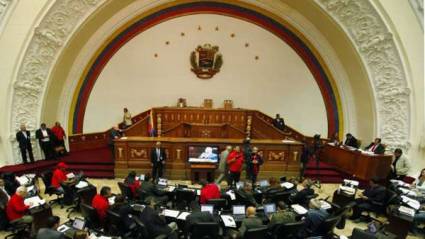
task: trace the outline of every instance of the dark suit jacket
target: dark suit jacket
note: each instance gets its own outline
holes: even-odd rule
[[[160,149],[160,157],[158,162],[158,159],[156,149],[158,148],[153,148],[151,151],[151,161],[154,165],[158,163],[166,160],[166,156],[165,149],[161,148]]]
[[[122,204],[115,204],[111,206],[110,210],[120,215],[120,219],[121,218],[123,223],[123,227],[119,228],[120,232],[123,234],[125,234],[129,229],[133,221],[129,216],[129,214],[132,214],[133,210],[130,205],[129,205],[126,203]]]
[[[350,146],[356,148],[358,148],[359,147],[357,139],[353,136],[353,137],[349,139],[347,138],[344,143],[344,145]]]
[[[7,192],[6,193],[5,189],[0,189],[0,207],[1,209],[5,209],[9,199]]]
[[[143,181],[141,185],[140,191],[145,194],[144,196],[145,198],[149,197],[153,197],[162,196],[166,194],[166,192],[160,191],[152,182],[148,181]]]
[[[253,206],[257,206],[257,203],[254,196],[252,192],[247,192],[243,189],[240,189],[235,192],[240,195],[245,203],[246,203]]]
[[[368,201],[369,200],[382,203],[385,201],[387,195],[386,194],[386,188],[380,185],[377,185],[379,186],[369,188],[364,191],[364,195],[368,197]]]
[[[19,143],[19,147],[24,149],[31,145],[30,136],[30,131],[25,131],[27,137],[25,137],[24,132],[20,131],[16,133],[16,138]]]
[[[163,234],[167,235],[171,233],[171,229],[167,224],[164,218],[160,217],[158,213],[153,209],[151,207],[147,206],[142,212],[140,216],[140,220],[144,223],[147,229],[149,235],[152,235],[152,239],[153,238],[159,235]]]
[[[49,228],[42,228],[38,231],[36,239],[61,239],[65,238],[63,233],[60,232]]]
[[[186,233],[190,232],[191,229],[193,225],[197,223],[210,222],[216,222],[213,215],[212,216],[209,212],[205,212],[197,211],[190,214],[190,215],[186,217],[185,230]]]
[[[383,145],[382,144],[378,144],[378,146],[374,149],[374,153],[377,154],[383,154],[385,153],[385,149]],[[368,145],[365,149],[367,150],[372,147],[373,147],[374,143],[372,141],[372,143]]]
[[[285,126],[284,119],[282,118],[277,118],[279,119],[274,118],[272,122],[275,127],[281,130],[284,130]]]
[[[308,203],[307,197],[313,195],[314,195],[314,190],[310,188],[305,188],[303,189],[295,194],[295,195],[290,197],[291,201],[294,203],[300,204],[304,206],[306,206]]]
[[[36,132],[36,137],[39,141],[40,145],[42,143],[43,135],[41,129],[38,129]],[[46,128],[47,133],[50,140],[51,141],[55,140],[54,139],[54,136],[50,128]]]

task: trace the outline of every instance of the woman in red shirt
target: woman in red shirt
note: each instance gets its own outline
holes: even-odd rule
[[[230,183],[231,185],[235,185],[240,179],[240,175],[242,168],[244,160],[243,154],[240,150],[240,146],[236,146],[229,154],[227,158],[227,162],[229,170],[229,175]]]
[[[136,172],[134,171],[130,171],[128,175],[124,181],[129,187],[133,195],[133,197],[137,197],[138,196],[138,192],[137,191],[140,187],[141,186],[141,182],[140,181],[136,179]]]
[[[107,211],[109,208],[109,203],[108,198],[111,197],[111,188],[106,186],[105,186],[101,188],[100,194],[96,194],[92,201],[92,207],[96,209],[99,219],[102,223],[105,222]]]
[[[211,178],[208,178],[208,185],[206,181],[202,181],[201,184],[203,186],[201,190],[200,197],[200,204],[205,204],[211,199],[216,199],[221,197],[220,191],[218,187],[213,181]]]

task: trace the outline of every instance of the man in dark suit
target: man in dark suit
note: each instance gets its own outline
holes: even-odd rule
[[[161,203],[167,202],[168,198],[165,191],[160,190],[155,186],[151,180],[151,177],[149,173],[146,173],[144,177],[144,181],[141,185],[140,190],[140,198],[144,199],[145,201],[149,201],[154,200],[156,204]]]
[[[166,156],[165,150],[161,147],[161,142],[158,141],[156,144],[156,147],[151,150],[151,157],[152,175],[153,179],[156,179],[158,177],[162,177],[163,173],[163,169],[165,164]]]
[[[346,135],[346,139],[344,143],[344,145],[350,146],[356,148],[358,148],[359,147],[357,139],[350,133],[347,133]]]
[[[40,127],[41,128],[36,131],[36,137],[39,141],[40,146],[45,156],[45,159],[49,160],[50,159],[54,159],[56,158],[55,153],[53,147],[54,136],[51,130],[52,129],[47,128],[45,123],[42,123]]]
[[[385,148],[381,143],[381,139],[379,138],[375,138],[374,142],[373,142],[366,147],[365,149],[368,151],[372,152],[376,154],[384,154],[385,152]]]
[[[61,239],[65,238],[64,234],[61,232],[57,231],[60,221],[60,218],[57,216],[49,216],[47,219],[47,226],[48,227],[39,229],[36,239]]]
[[[114,140],[117,139],[119,139],[121,137],[121,133],[120,129],[116,126],[113,126],[110,131],[108,139],[108,146],[110,147],[112,154],[113,158],[115,158]]]
[[[378,179],[372,178],[369,183],[370,187],[367,189],[362,193],[361,192],[360,198],[356,199],[356,204],[353,208],[353,214],[351,218],[350,219],[354,220],[359,219],[360,216],[363,211],[368,211],[372,210],[374,206],[373,206],[372,202],[384,203],[385,200],[387,196],[386,189],[385,187],[378,184]]]
[[[290,201],[295,204],[300,204],[305,207],[307,207],[309,203],[309,197],[313,195],[314,195],[314,189],[311,188],[313,183],[312,182],[310,179],[305,179],[302,183],[302,185],[303,189],[297,192],[295,195],[291,196],[290,197]]]
[[[164,217],[159,215],[159,213],[153,208],[155,208],[155,204],[154,200],[149,201],[149,205],[145,207],[140,215],[140,219],[146,227],[148,232],[148,235],[152,236],[152,238],[154,238],[160,235],[167,235],[167,238],[172,239],[177,239],[177,235],[176,231],[178,228],[177,229],[177,224],[174,222],[167,224],[165,219]]]
[[[276,118],[274,119],[273,120],[273,125],[277,128],[283,131],[285,128],[285,126],[284,119],[280,117],[280,114],[276,114]]]
[[[30,132],[26,130],[26,126],[23,124],[21,124],[19,133],[18,131],[16,135],[16,140],[18,141],[20,150],[21,152],[23,163],[28,163],[27,160],[27,151],[29,156],[31,163],[35,162],[34,161],[34,157],[33,155],[31,142],[30,137]]]
[[[250,206],[258,206],[253,193],[253,188],[251,183],[249,182],[244,182],[244,187],[236,191],[237,194],[241,197],[242,197],[242,201],[244,201],[244,203]]]

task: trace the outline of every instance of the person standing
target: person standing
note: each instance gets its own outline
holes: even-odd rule
[[[393,161],[391,167],[391,178],[394,178],[399,180],[403,180],[406,175],[407,175],[410,168],[410,167],[409,163],[407,159],[403,154],[402,149],[398,148],[396,148],[394,152],[394,156]]]
[[[123,121],[125,129],[126,128],[130,127],[132,124],[132,116],[130,112],[129,112],[127,108],[124,108]]]
[[[108,144],[111,150],[113,158],[115,158],[114,144],[114,140],[117,139],[119,139],[121,137],[121,133],[118,127],[117,126],[113,126],[110,131],[109,136]]]
[[[158,178],[156,177],[162,177],[163,175],[163,171],[165,164],[166,159],[167,157],[165,151],[165,149],[161,147],[161,142],[158,141],[156,144],[156,147],[151,150],[151,160],[152,172],[152,176],[154,180]]]
[[[346,135],[346,139],[344,143],[344,145],[356,148],[360,147],[359,146],[358,140],[350,133],[347,133]]]
[[[228,171],[227,162],[226,160],[229,154],[232,150],[232,146],[228,145],[225,150],[222,151],[220,155],[220,160],[218,168],[218,171],[220,174],[216,180],[216,182],[217,184],[221,182],[223,179],[228,180]]]
[[[275,120],[274,118],[273,121],[273,126],[283,131],[284,131],[285,127],[284,119],[280,117],[280,114],[276,114]]]
[[[54,127],[51,130],[55,137],[55,141],[54,146],[57,151],[59,154],[63,155],[67,153],[64,140],[65,140],[66,136],[65,132],[60,123],[61,122],[56,122]]]
[[[47,128],[45,123],[41,123],[40,127],[41,128],[36,131],[36,137],[39,141],[40,146],[45,156],[46,161],[47,160],[56,158],[55,153],[53,149],[53,145],[52,142],[54,138],[54,136],[51,130],[52,129]]]
[[[255,184],[259,173],[260,167],[263,163],[263,159],[259,153],[258,154],[258,149],[257,147],[253,147],[249,162],[247,162],[247,165],[250,164],[251,171],[252,175],[251,176],[252,184]]]
[[[253,175],[252,169],[252,165],[250,161],[251,159],[252,149],[250,143],[250,138],[246,138],[243,142],[243,146],[242,144],[243,150],[243,154],[245,161],[244,160],[246,175],[246,180],[252,180],[252,173]]]
[[[229,184],[231,185],[235,185],[240,179],[240,175],[242,168],[244,160],[244,157],[241,151],[239,146],[235,146],[233,151],[230,152],[227,158],[227,162],[229,170]]]
[[[19,133],[18,131],[16,135],[16,140],[18,141],[20,150],[22,157],[23,163],[28,163],[27,160],[27,152],[30,159],[30,162],[33,163],[34,161],[34,157],[33,155],[31,142],[30,135],[30,131],[26,130],[26,128],[25,124],[21,124]]]

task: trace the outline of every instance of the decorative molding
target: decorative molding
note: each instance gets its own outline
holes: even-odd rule
[[[409,2],[422,28],[423,31],[424,29],[424,10],[423,8],[424,0],[409,0]]]
[[[400,147],[406,150],[409,148],[409,137],[411,110],[410,109],[410,90],[408,86],[406,73],[403,66],[401,57],[399,52],[393,35],[382,19],[379,13],[369,0],[358,0],[354,1],[346,0],[315,0],[318,5],[337,22],[340,26],[348,35],[353,43],[359,54],[369,75],[374,90],[377,113],[378,136],[388,145],[388,149],[392,149]]]
[[[47,85],[48,76],[54,65],[56,59],[59,55],[74,31],[86,18],[105,0],[58,0],[51,7],[36,28],[20,64],[16,80],[13,85],[12,100],[12,106],[10,130],[10,139],[13,149],[15,162],[20,158],[17,145],[15,138],[15,131],[21,123],[25,123],[30,131],[35,130],[40,122],[40,114],[43,100],[42,98]],[[10,0],[0,0],[0,7],[2,2],[10,2]]]

